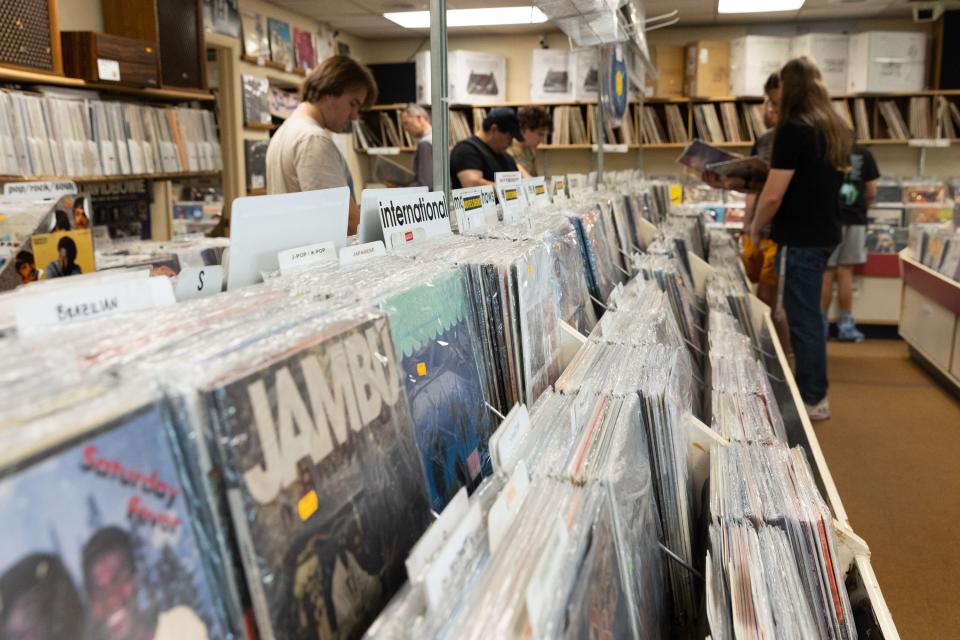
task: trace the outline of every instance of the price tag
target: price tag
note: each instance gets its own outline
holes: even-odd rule
[[[518,222],[522,216],[525,208],[525,202],[522,187],[522,175],[518,172],[496,172],[495,177],[495,184],[496,192],[502,208],[504,222],[511,223]]]
[[[451,197],[451,211],[457,222],[460,233],[480,230],[489,224],[493,224],[497,221],[496,200],[493,187],[484,184],[484,186],[464,188],[453,190]]]
[[[546,186],[545,178],[541,176],[523,180],[522,184],[524,189],[527,201],[532,204],[541,205],[550,203],[550,198]]]
[[[73,195],[78,193],[76,185],[73,181],[53,181],[51,182],[30,182],[10,183],[4,184],[4,196],[9,199],[24,200],[55,200],[65,195]]]
[[[176,303],[171,280],[165,277],[155,277],[144,280],[140,278],[128,278],[110,282],[92,282],[88,284],[61,286],[47,292],[25,295],[16,301],[15,315],[18,334],[22,337],[34,336],[54,327],[76,321],[101,317],[112,314],[160,307]]]
[[[323,242],[285,250],[278,252],[278,262],[281,274],[286,275],[296,270],[327,262],[336,262],[338,258],[334,242]]]
[[[386,255],[385,245],[381,240],[365,243],[342,248],[339,253],[339,258],[340,264],[349,264],[380,256]]]
[[[98,75],[100,80],[114,81],[118,82],[121,81],[120,66],[118,61],[109,59],[97,58]]]
[[[224,278],[224,270],[222,266],[215,265],[200,267],[189,267],[182,269],[176,280],[175,290],[176,298],[179,301],[205,297],[217,294],[222,291]]]
[[[378,198],[378,217],[382,228],[384,243],[390,249],[426,238],[452,235],[449,214],[444,193],[437,191],[426,193],[419,193],[391,195],[389,191]]]

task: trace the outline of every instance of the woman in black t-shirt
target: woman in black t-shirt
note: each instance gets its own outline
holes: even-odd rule
[[[831,415],[827,398],[826,328],[820,308],[820,293],[824,270],[833,248],[840,242],[839,195],[843,174],[849,162],[851,147],[850,131],[834,110],[818,69],[810,59],[803,57],[789,61],[780,72],[782,93],[779,120],[774,139],[770,171],[758,201],[757,211],[750,230],[752,240],[759,241],[760,231],[767,223],[772,223],[771,237],[780,247],[778,259],[783,308],[789,321],[791,340],[796,359],[796,382],[811,420],[825,420]]]

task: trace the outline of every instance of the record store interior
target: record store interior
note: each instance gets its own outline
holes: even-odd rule
[[[960,640],[960,145],[960,0],[2,0],[0,12],[0,640],[621,640]]]

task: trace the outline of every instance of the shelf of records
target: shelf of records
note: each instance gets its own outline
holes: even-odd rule
[[[628,116],[617,127],[607,122],[603,136],[605,144],[626,145],[630,148],[681,148],[695,137],[718,146],[748,146],[768,129],[764,122],[764,104],[757,98],[719,99],[676,98],[630,103]],[[834,99],[831,104],[863,144],[906,144],[918,141],[934,146],[947,145],[960,139],[960,96],[946,93],[942,95],[905,96],[866,96]],[[551,113],[553,125],[549,143],[539,147],[546,150],[591,149],[599,140],[597,104],[535,104]],[[384,147],[413,152],[413,142],[403,129],[400,116],[405,105],[387,105],[366,112],[355,128],[356,150],[363,151]],[[454,144],[476,132],[490,106],[451,106],[449,113],[450,144]]]
[[[161,178],[191,173],[205,173],[222,171],[222,156],[214,114],[210,110],[186,107],[161,107],[129,102],[108,101],[74,95],[37,94],[3,89],[0,97],[0,181],[34,179],[38,176],[56,176],[61,179],[106,179],[111,176],[144,176]]]
[[[197,637],[247,637],[246,620],[265,638],[705,637],[897,638],[862,541],[852,533],[766,310],[749,292],[736,248],[727,234],[705,232],[703,210],[669,205],[669,185],[626,172],[608,175],[595,191],[587,176],[571,176],[550,205],[526,205],[518,222],[459,227],[466,233],[421,239],[360,262],[329,262],[268,277],[264,282],[191,301],[157,303],[167,278],[120,270],[103,285],[153,292],[153,308],[105,314],[68,303],[70,287],[33,284],[6,294],[0,309],[0,341],[8,362],[2,423],[16,428],[0,429],[0,510],[9,526],[0,556],[4,607],[23,612],[22,624],[98,630],[122,623],[151,630],[174,624]],[[58,313],[88,316],[44,330],[44,322],[23,321],[42,290],[63,293]],[[103,605],[93,575],[131,592],[129,608]]]

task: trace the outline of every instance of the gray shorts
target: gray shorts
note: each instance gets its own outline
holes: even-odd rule
[[[826,266],[830,267],[864,264],[867,260],[866,241],[866,225],[842,225],[842,239],[829,258]]]

